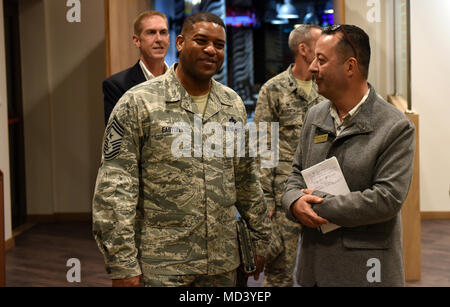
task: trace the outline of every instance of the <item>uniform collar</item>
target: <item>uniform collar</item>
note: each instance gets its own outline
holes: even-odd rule
[[[175,71],[177,63],[174,63],[165,76],[165,97],[166,103],[174,103],[181,102],[180,107],[189,112],[194,113],[193,102],[191,97],[184,88],[176,76]],[[223,107],[223,105],[229,106],[233,106],[231,99],[226,94],[225,96],[221,89],[222,85],[213,79],[211,79],[211,87],[207,105],[203,119],[204,122],[220,111]]]
[[[294,64],[292,64],[288,67],[287,71],[288,79],[288,83],[287,87],[290,92],[297,92],[297,94],[304,98],[306,101],[311,102],[315,100],[319,95],[317,91],[317,85],[314,81],[314,78],[313,81],[312,88],[311,92],[309,96],[307,96],[303,89],[299,86],[296,79],[293,74],[292,70],[294,66]]]

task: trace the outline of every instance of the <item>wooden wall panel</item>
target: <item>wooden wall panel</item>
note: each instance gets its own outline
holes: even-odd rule
[[[408,107],[407,102],[403,97],[390,95],[388,97],[388,102],[392,104],[409,118],[416,127],[415,136],[416,145],[414,163],[414,171],[410,190],[402,208],[403,244],[403,251],[405,271],[405,277],[406,281],[416,281],[421,279],[421,222],[422,218],[420,210],[420,161],[419,150],[420,146],[419,141],[419,115],[415,113],[410,114],[406,111]]]
[[[138,61],[139,53],[132,43],[133,29],[133,23],[136,16],[142,11],[150,9],[151,0],[105,0],[105,22],[106,60],[106,71],[107,77],[128,68],[132,66]]]
[[[421,219],[424,220],[450,220],[450,211],[421,211]]]
[[[408,281],[415,281],[421,279],[421,224],[420,201],[420,180],[419,131],[419,115],[415,113],[413,114],[406,114],[408,118],[412,121],[416,128],[415,134],[416,146],[414,162],[414,170],[413,177],[409,193],[402,208],[403,238],[403,251],[405,270],[405,279]]]
[[[335,24],[345,24],[345,0],[333,0],[333,7],[335,12],[334,19]]]

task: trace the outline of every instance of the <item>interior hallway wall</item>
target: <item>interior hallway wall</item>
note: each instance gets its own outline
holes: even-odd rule
[[[447,22],[450,18],[450,1],[446,0],[411,0],[411,21],[412,105],[420,117],[420,151],[421,167],[420,171],[421,177],[421,211],[450,211],[450,104],[449,100],[450,92],[448,81],[450,69],[450,33]]]
[[[50,112],[47,58],[45,15],[45,3],[41,0],[21,0],[19,5],[20,13],[20,33],[22,76],[24,135],[27,203],[27,214],[52,214],[54,201],[53,196],[52,165],[51,120]]]
[[[366,1],[356,0],[345,0],[345,18],[346,24],[352,24],[360,27],[369,35],[372,51],[369,77],[369,81],[375,88],[378,93],[385,99],[395,91],[394,86],[394,13],[393,0]]]
[[[419,134],[420,142],[420,181],[421,211],[427,211],[450,212],[450,146],[450,122],[448,118],[450,111],[450,104],[447,99],[450,94],[447,80],[450,69],[450,62],[447,56],[450,52],[450,34],[447,23],[450,17],[450,1],[444,0],[425,1],[421,0],[411,0],[411,42],[412,108],[419,114],[420,124]],[[366,1],[356,0],[346,0],[346,23],[358,25],[368,33],[371,39],[372,53],[371,69],[369,79],[383,98],[395,92],[394,81],[394,36],[393,0]],[[370,20],[369,16],[374,17],[373,10],[379,3],[379,20]],[[399,85],[398,93],[405,92],[404,86]],[[395,16],[400,20],[404,16]]]
[[[81,1],[81,22],[69,23],[66,18],[67,10],[66,1],[54,0],[21,0],[20,5],[20,17],[22,60],[23,93],[26,163],[27,209],[29,215],[50,215],[56,213],[86,213],[91,211],[91,204],[96,174],[100,163],[102,138],[104,130],[102,82],[105,77],[105,49],[104,0]]]

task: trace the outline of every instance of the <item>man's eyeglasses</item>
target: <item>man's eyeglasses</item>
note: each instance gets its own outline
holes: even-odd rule
[[[351,46],[354,53],[356,60],[358,55],[356,49],[356,48],[349,36],[345,30],[344,26],[339,24],[334,25],[330,26],[323,32],[334,33],[340,31],[342,32],[346,40],[350,46]]]

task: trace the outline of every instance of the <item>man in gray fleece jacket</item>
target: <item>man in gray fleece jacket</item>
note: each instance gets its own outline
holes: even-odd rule
[[[411,122],[398,110],[383,100],[367,82],[370,62],[370,47],[369,38],[365,32],[356,26],[339,25],[325,29],[316,46],[316,58],[309,69],[314,73],[318,88],[318,92],[329,100],[316,105],[307,114],[298,148],[294,157],[293,170],[287,181],[282,199],[282,203],[289,218],[302,224],[301,247],[297,273],[298,283],[303,286],[404,286],[404,275],[402,254],[400,210],[409,190],[413,169],[414,147],[414,128]],[[333,156],[337,158],[350,190],[350,194],[334,196],[320,191],[309,191],[300,172]],[[317,228],[328,223],[338,224],[341,228],[324,234]]]

